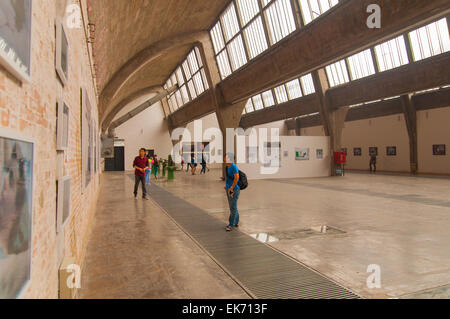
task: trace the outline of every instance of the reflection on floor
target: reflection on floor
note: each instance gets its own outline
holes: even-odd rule
[[[447,246],[450,241],[450,207],[449,203],[450,183],[448,179],[419,178],[400,176],[350,174],[343,177],[329,178],[249,181],[250,187],[242,192],[239,201],[240,231],[258,239],[307,265],[367,298],[405,297],[409,298],[432,297],[450,297],[449,289],[445,287],[450,284],[450,251]],[[183,233],[173,223],[153,202],[132,199],[132,180],[125,174],[106,173],[103,177],[101,197],[94,227],[89,244],[83,279],[82,297],[214,298],[247,297],[244,292]],[[220,170],[212,170],[205,175],[194,175],[176,171],[175,181],[156,180],[159,186],[208,212],[212,216],[226,222],[228,218],[228,205],[219,176]],[[379,265],[381,272],[381,288],[367,288],[368,265]]]

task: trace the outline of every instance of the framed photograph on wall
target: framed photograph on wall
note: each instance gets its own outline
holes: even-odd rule
[[[354,156],[362,156],[362,148],[358,147],[359,148],[354,148],[353,151]]]
[[[376,154],[374,155],[378,156],[378,147],[369,147],[369,156],[373,154]]]
[[[57,180],[57,224],[56,222],[57,228],[57,233],[61,232],[67,222],[70,215],[70,198],[71,180],[70,176],[65,176]]]
[[[0,299],[8,299],[21,298],[26,291],[31,279],[32,239],[32,225],[34,173],[33,169],[35,146],[33,139],[14,133],[5,130],[0,127],[0,245]]]
[[[93,171],[93,147],[92,142],[93,140],[92,135],[93,131],[92,126],[92,120],[91,112],[92,110],[89,98],[86,89],[82,87],[81,92],[82,109],[81,112],[81,134],[82,166],[82,193],[87,188],[91,180],[92,175]]]
[[[386,155],[389,156],[396,156],[397,154],[397,150],[396,146],[388,146],[386,149]]]
[[[59,151],[65,151],[68,149],[69,137],[69,118],[70,112],[69,108],[65,102],[61,98],[57,104],[57,145],[56,149]]]
[[[298,160],[309,160],[309,148],[296,148],[295,151],[295,159]]]
[[[316,149],[316,158],[319,159],[323,159],[323,149]]]
[[[446,154],[446,145],[444,144],[436,144],[438,145],[433,145],[433,155],[438,156],[445,156]]]
[[[13,75],[22,82],[30,82],[31,72],[31,45],[32,23],[32,0],[0,0],[0,63]]]
[[[66,85],[68,80],[68,72],[69,46],[64,24],[61,20],[57,20],[56,25],[56,48],[55,52],[56,56],[55,60],[57,73],[63,85]]]

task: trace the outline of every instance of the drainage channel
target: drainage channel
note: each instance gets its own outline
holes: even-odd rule
[[[264,299],[357,299],[359,296],[329,279],[255,239],[239,231],[225,232],[224,228],[225,224],[221,221],[199,208],[156,185],[152,183],[149,193],[153,200],[194,240],[235,280],[248,292],[254,297]]]

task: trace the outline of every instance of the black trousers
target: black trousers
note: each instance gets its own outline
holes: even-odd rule
[[[200,173],[200,174],[203,173],[205,174],[206,172],[206,164],[203,165],[202,163],[202,169]]]
[[[137,196],[139,184],[140,182],[142,185],[142,189],[143,197],[146,197],[147,191],[146,193],[145,179],[145,175],[143,176],[135,175],[135,180],[134,195]]]
[[[370,162],[370,172],[376,172],[376,162]]]

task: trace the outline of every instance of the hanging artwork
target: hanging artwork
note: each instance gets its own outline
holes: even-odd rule
[[[55,60],[57,73],[63,85],[67,85],[68,75],[68,54],[69,48],[67,36],[65,30],[64,25],[60,20],[56,24],[56,48],[55,52],[56,56]]]
[[[264,145],[264,153],[265,159],[263,159],[264,167],[281,167],[281,143],[279,142],[265,142]]]
[[[30,281],[32,245],[32,212],[34,144],[30,139],[14,134],[8,133],[0,129],[0,245],[0,299],[9,299],[21,297]]]
[[[69,107],[65,104],[63,100],[59,100],[57,104],[57,151],[63,151],[67,150],[68,146],[69,138]]]
[[[354,156],[362,156],[362,148],[354,148],[353,150]]]
[[[91,110],[91,105],[86,90],[83,88],[81,91],[81,99],[82,103],[81,122],[82,144],[81,146],[82,150],[82,190],[84,191],[88,186],[91,180],[92,175],[93,171],[93,134]]]
[[[316,158],[319,159],[323,159],[323,149],[317,149],[316,152]]]
[[[0,0],[0,63],[19,80],[29,82],[31,73],[30,69],[31,65],[31,44],[32,10],[32,0]]]
[[[446,145],[444,144],[441,144],[437,145],[433,145],[433,155],[438,156],[445,156],[446,154]]]
[[[397,150],[396,146],[389,146],[386,148],[386,152],[387,156],[396,156],[397,154]]]
[[[309,160],[309,148],[296,148],[295,150],[296,160]]]

